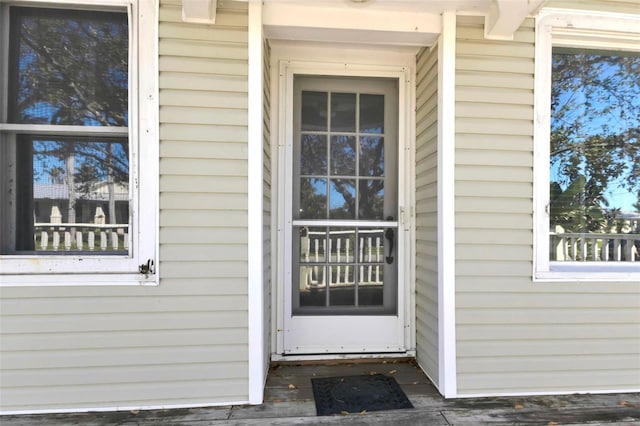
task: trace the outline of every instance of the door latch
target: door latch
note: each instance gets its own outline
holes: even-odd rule
[[[385,259],[387,263],[388,264],[392,264],[394,260],[393,253],[395,238],[395,234],[393,228],[387,228],[385,232],[385,238],[387,239],[389,247],[389,254]],[[388,222],[393,220],[392,216],[387,218]]]

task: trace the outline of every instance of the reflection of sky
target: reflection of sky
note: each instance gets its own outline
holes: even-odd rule
[[[566,119],[564,123],[554,119],[552,114],[551,121],[551,128],[555,129],[567,122],[580,122],[582,133],[578,136],[577,141],[583,140],[595,135],[619,134],[627,129],[640,126],[640,91],[624,99],[632,105],[632,110],[638,113],[631,113],[625,120],[621,119],[622,108],[611,104],[604,104],[596,99],[592,99],[587,96],[587,88],[571,92],[562,92],[558,97],[560,106],[572,101],[577,106],[565,115]],[[631,192],[623,187],[624,179],[621,177],[610,182],[604,193],[605,198],[609,204],[608,208],[619,208],[623,211],[632,212],[636,210],[633,206],[638,200],[639,195]],[[559,183],[563,190],[568,186],[568,182],[563,182],[564,177],[561,173],[561,162],[559,161],[551,165],[550,174],[550,179]],[[586,118],[586,105],[590,103],[603,113]],[[607,66],[600,78],[605,79],[611,77],[617,72],[613,66]],[[610,99],[614,99],[614,95],[610,95]],[[605,112],[605,108],[611,109]]]
[[[66,165],[63,156],[51,154],[41,154],[42,152],[53,151],[61,148],[61,142],[48,140],[43,141],[37,140],[34,144],[33,167],[33,175],[34,183],[43,184],[57,183],[51,173],[55,168],[64,173],[59,178],[63,178],[66,182]],[[106,161],[108,144],[104,142],[84,142],[81,144],[75,144],[74,155],[74,167],[76,174],[84,164],[88,164],[96,166],[97,179],[107,179]],[[121,144],[117,143],[112,143],[113,155],[119,164],[126,165],[125,172],[128,172],[128,161],[127,154]],[[64,145],[73,142],[63,142]]]

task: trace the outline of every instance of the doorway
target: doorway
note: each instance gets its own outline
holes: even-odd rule
[[[402,175],[399,171],[399,79],[391,77],[366,77],[293,74],[290,83],[289,122],[290,148],[286,159],[289,184],[284,245],[288,260],[284,292],[284,327],[283,332],[284,354],[336,354],[401,352],[406,350],[404,328],[403,281],[399,278],[404,254],[404,236],[400,229],[399,190],[402,186]]]

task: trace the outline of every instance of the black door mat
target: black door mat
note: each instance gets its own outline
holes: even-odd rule
[[[316,408],[318,416],[337,414],[352,413],[409,408],[413,408],[413,406],[394,378],[379,374],[367,375],[321,378],[315,378],[311,379]]]

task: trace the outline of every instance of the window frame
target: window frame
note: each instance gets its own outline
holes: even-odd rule
[[[53,255],[45,254],[18,254],[0,255],[0,286],[46,285],[158,285],[158,276],[156,262],[158,250],[158,169],[159,165],[158,120],[158,6],[156,1],[138,0],[58,0],[52,3],[35,0],[21,0],[0,2],[0,18],[2,22],[2,44],[0,48],[0,151],[11,145],[3,142],[15,137],[17,133],[48,135],[72,134],[79,131],[83,134],[99,136],[128,136],[130,155],[130,216],[129,251],[128,255],[72,254]],[[128,128],[81,126],[33,125],[7,123],[8,80],[9,16],[8,10],[10,6],[61,8],[89,10],[126,11],[129,24],[129,123]],[[0,182],[3,193],[8,189],[7,177],[12,172],[1,172]],[[152,266],[151,270],[141,274],[140,265]],[[1,223],[3,231],[7,229],[6,223]]]
[[[559,9],[546,9],[541,11],[536,22],[535,50],[534,145],[534,248],[533,277],[534,281],[615,281],[621,282],[640,281],[640,262],[554,262],[549,259],[550,240],[549,236],[550,172],[551,91],[552,79],[552,47],[563,47],[640,52],[640,15]]]

